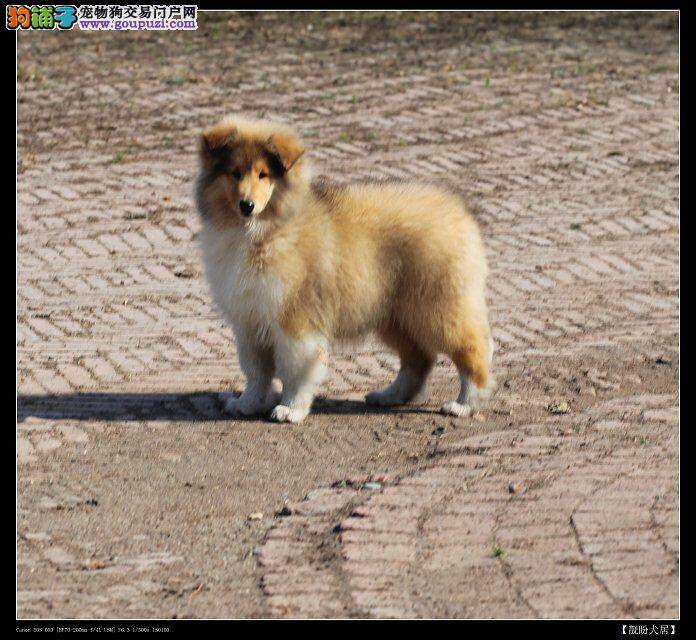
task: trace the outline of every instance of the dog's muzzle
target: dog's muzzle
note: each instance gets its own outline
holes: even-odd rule
[[[254,208],[254,202],[246,200],[240,200],[239,204],[239,208],[242,215],[246,217],[250,216]]]

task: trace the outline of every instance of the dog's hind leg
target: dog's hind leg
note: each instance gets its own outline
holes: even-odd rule
[[[492,380],[490,376],[490,368],[493,351],[493,342],[489,335],[483,334],[468,335],[463,345],[451,353],[451,357],[458,370],[461,384],[461,389],[457,399],[446,402],[441,406],[441,412],[448,415],[461,416],[468,416],[476,409],[479,398],[484,397],[489,393],[492,387]]]
[[[400,369],[394,381],[387,387],[381,390],[368,393],[365,397],[366,404],[382,406],[387,406],[407,403],[417,397],[424,391],[428,373],[432,369],[435,359],[434,355],[428,354],[421,348],[404,332],[397,329],[391,328],[380,333],[380,338],[389,346],[397,352],[400,358]]]

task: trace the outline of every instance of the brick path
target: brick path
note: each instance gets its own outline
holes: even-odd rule
[[[576,438],[558,429],[569,421],[535,424],[467,438],[436,450],[436,461],[421,472],[383,489],[372,484],[356,488],[326,488],[311,493],[303,503],[287,506],[290,513],[269,533],[260,558],[265,571],[262,585],[275,614],[305,617],[325,614],[384,617],[583,617],[598,618],[675,616],[677,609],[676,575],[678,568],[674,450],[676,417],[671,395],[638,395],[599,405],[587,414],[588,419],[622,416],[641,423],[661,444],[640,447],[607,445],[605,429],[616,430],[620,421],[601,420]],[[338,533],[332,550],[340,569],[316,552]]]
[[[235,616],[658,617],[678,615],[677,440],[678,299],[677,58],[675,14],[535,15],[456,14],[206,15],[197,34],[19,34],[18,344],[19,616]],[[196,132],[226,111],[237,109],[294,122],[306,134],[317,168],[341,181],[376,176],[433,179],[457,188],[468,197],[483,226],[491,264],[490,301],[499,389],[482,413],[459,423],[435,414],[439,401],[452,395],[456,376],[447,361],[438,362],[428,405],[403,412],[368,412],[359,400],[394,376],[396,359],[369,342],[357,350],[337,349],[318,409],[307,425],[287,428],[226,420],[218,392],[243,385],[229,333],[210,305],[195,242],[198,225],[191,198]],[[249,525],[253,500],[291,513]],[[283,479],[274,472],[273,456],[287,456]],[[550,404],[567,401],[568,413],[553,414]]]

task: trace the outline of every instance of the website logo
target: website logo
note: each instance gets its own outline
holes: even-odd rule
[[[6,5],[6,28],[10,30],[50,30],[57,29],[66,30],[71,29],[76,25],[81,30],[197,30],[197,5],[79,5]]]

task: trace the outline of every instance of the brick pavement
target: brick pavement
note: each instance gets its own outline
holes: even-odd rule
[[[661,408],[674,404],[671,395],[641,395],[594,407],[587,416],[625,416],[623,420],[592,422],[577,432],[567,428],[573,421],[548,421],[467,438],[438,448],[426,470],[393,483],[367,483],[353,487],[321,489],[310,494],[305,501],[287,507],[289,512],[269,533],[260,557],[264,570],[263,586],[275,614],[305,617],[326,614],[368,617],[469,617],[488,618],[569,617],[573,618],[670,617],[677,612],[678,541],[676,516],[675,413]],[[608,446],[606,429],[628,431],[637,424],[660,440],[660,444]],[[328,544],[333,540],[333,564],[315,552]],[[623,411],[631,407],[630,419]]]
[[[677,60],[675,14],[277,15],[205,14],[197,34],[19,34],[18,341],[19,615],[200,615],[540,617],[674,616],[678,613],[677,444],[678,291]],[[456,187],[470,200],[484,230],[491,265],[490,302],[499,390],[482,413],[460,424],[433,413],[456,381],[449,362],[438,362],[428,405],[411,412],[363,412],[361,396],[394,376],[397,360],[370,342],[356,349],[337,348],[312,427],[265,432],[260,441],[236,431],[247,426],[224,418],[219,392],[243,385],[228,331],[211,307],[194,241],[199,226],[192,205],[196,134],[201,127],[233,108],[293,122],[305,133],[317,168],[341,181],[375,176],[432,179]],[[119,517],[102,496],[110,477],[132,478],[133,455],[175,463],[195,449],[205,461],[216,424],[236,435],[252,470],[260,442],[318,459],[339,457],[344,478],[298,469],[298,485],[266,498],[279,508],[287,498],[291,513],[250,532],[239,523],[241,547],[256,549],[236,565],[211,568],[202,558],[224,527],[193,542],[172,522],[167,544],[156,546],[147,531],[137,549],[117,558],[96,522]],[[190,524],[200,516],[198,504],[169,491],[161,473],[142,466],[133,500],[151,483],[156,501],[175,503]],[[94,547],[76,548],[70,532],[81,522]],[[548,406],[561,398],[569,402],[569,414],[550,415]],[[231,574],[241,576],[232,596],[222,586]],[[383,476],[378,489],[361,489],[363,481]],[[395,455],[380,473],[375,459]],[[354,431],[336,427],[341,420],[357,425]]]

